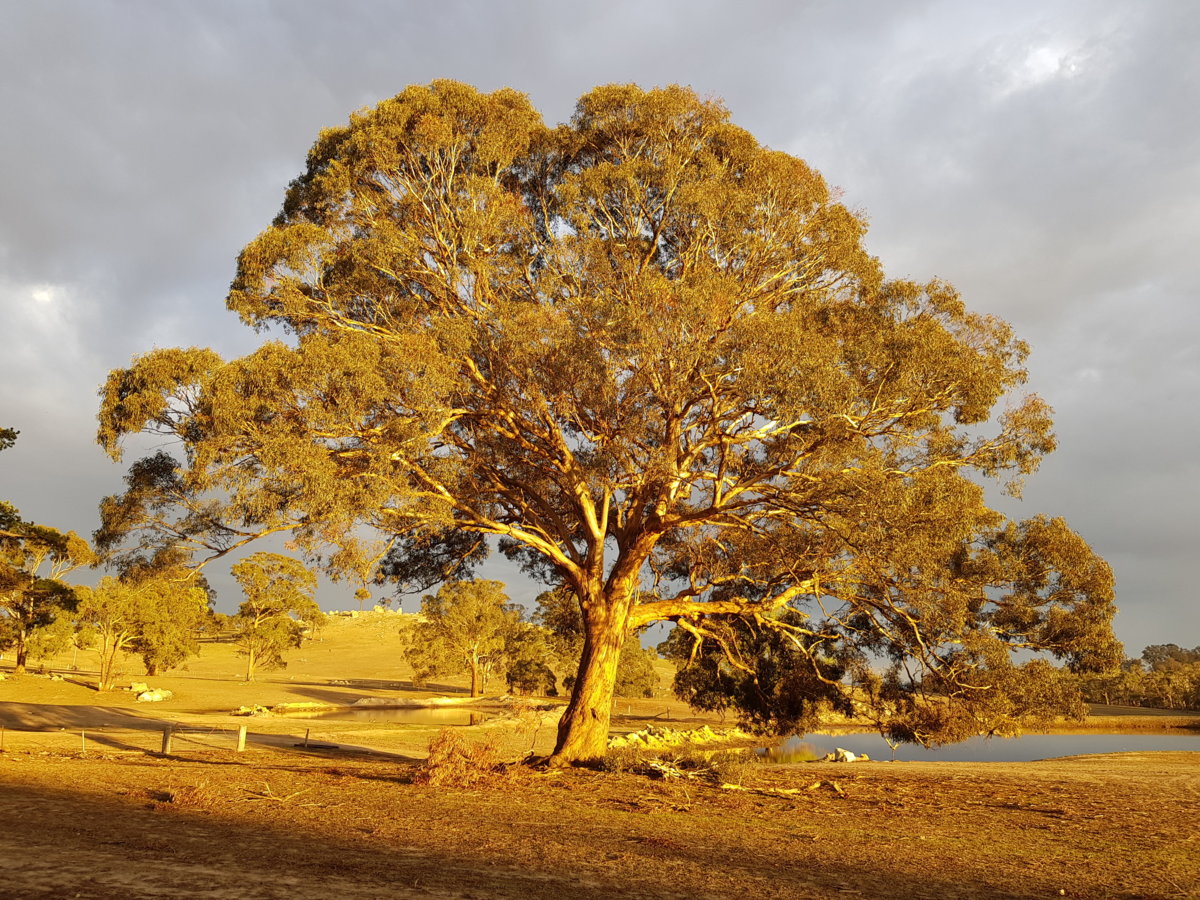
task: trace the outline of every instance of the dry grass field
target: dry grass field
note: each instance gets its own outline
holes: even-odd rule
[[[471,785],[426,783],[424,756],[440,725],[229,715],[235,706],[461,696],[462,681],[415,690],[398,652],[398,615],[336,619],[320,638],[293,653],[289,667],[252,684],[240,683],[241,664],[228,645],[211,644],[183,670],[149,681],[175,693],[165,703],[137,704],[128,692],[97,693],[87,685],[91,660],[82,653],[65,681],[29,675],[0,681],[0,897],[436,898],[681,897],[1079,897],[1170,898],[1200,896],[1200,754],[1177,752],[1078,757],[1029,763],[889,763],[744,766],[734,790],[710,778],[655,778],[630,772],[546,771],[513,764]],[[507,761],[549,749],[554,733],[546,718],[530,713],[452,729],[472,741],[490,742]],[[663,697],[619,703],[614,729],[629,730],[669,719],[678,728],[702,723],[676,701]],[[250,728],[246,752],[233,750],[238,725]],[[165,723],[174,727],[170,754],[159,753]],[[135,660],[126,679],[145,680]]]

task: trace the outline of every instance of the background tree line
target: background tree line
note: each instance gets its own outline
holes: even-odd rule
[[[276,554],[257,552],[233,566],[232,573],[246,596],[235,616],[217,616],[213,611],[214,592],[202,573],[187,565],[187,557],[174,548],[138,549],[106,560],[117,574],[102,577],[94,587],[68,584],[66,576],[82,568],[99,566],[103,561],[80,535],[24,520],[14,505],[0,500],[0,652],[13,652],[15,674],[23,673],[30,662],[47,661],[68,650],[95,649],[98,659],[98,689],[112,690],[127,656],[139,656],[149,677],[173,669],[199,653],[201,636],[226,633],[247,659],[246,680],[252,680],[256,669],[283,666],[285,649],[298,645],[307,631],[324,619],[313,597],[316,576],[299,561]],[[0,428],[0,451],[10,448],[19,435],[14,428]]]
[[[81,567],[101,564],[87,541],[75,534],[24,521],[13,505],[0,501],[0,651],[15,651],[15,673],[23,673],[29,662],[44,662],[72,649],[95,649],[99,661],[98,689],[113,690],[127,656],[139,656],[149,677],[177,667],[199,653],[202,636],[231,640],[246,659],[245,679],[252,682],[257,672],[284,667],[286,651],[297,646],[326,619],[315,602],[316,575],[298,559],[260,551],[231,566],[245,599],[234,616],[213,612],[214,593],[205,578],[170,547],[148,554],[130,551],[110,560],[118,573],[102,577],[94,587],[69,585],[63,578]],[[420,621],[404,629],[398,650],[408,657],[418,686],[437,676],[469,675],[472,696],[481,695],[491,679],[500,677],[510,692],[556,696],[560,685],[569,690],[582,648],[582,622],[574,596],[562,589],[542,594],[531,622],[521,606],[510,602],[501,583],[493,581],[450,581],[423,601]],[[649,696],[657,684],[652,651],[644,650],[632,632],[623,649],[616,696]],[[0,428],[0,451],[11,446],[18,432]],[[355,595],[361,602],[366,589],[360,587]]]
[[[1188,650],[1174,644],[1146,646],[1140,658],[1125,660],[1117,671],[1105,674],[1080,677],[1080,685],[1086,700],[1095,703],[1149,707],[1165,709],[1200,709],[1200,646]]]

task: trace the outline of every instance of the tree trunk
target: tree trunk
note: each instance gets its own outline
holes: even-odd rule
[[[115,665],[116,649],[108,646],[106,642],[102,642],[99,657],[99,669],[97,691],[104,692],[110,690],[112,686],[113,676]]]
[[[564,765],[601,759],[606,753],[614,690],[621,650],[626,637],[631,597],[626,591],[624,596],[598,596],[593,601],[584,604],[584,645],[578,672],[570,701],[559,722],[557,744],[551,758],[552,765]]]
[[[255,661],[255,655],[253,651],[248,648],[247,651],[247,667],[245,681],[248,683],[253,681]]]
[[[19,635],[16,647],[14,675],[24,674],[26,670],[27,655],[28,651],[24,639],[23,633]]]
[[[476,697],[481,696],[482,692],[480,684],[480,679],[479,662],[477,658],[472,656],[470,663],[471,669],[471,682],[470,693],[471,697]]]

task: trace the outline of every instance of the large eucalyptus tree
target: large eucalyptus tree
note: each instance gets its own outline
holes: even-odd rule
[[[103,391],[100,442],[116,456],[124,435],[144,430],[178,439],[181,458],[161,454],[133,464],[126,494],[104,501],[101,548],[174,543],[212,559],[267,533],[283,532],[334,570],[356,572],[379,551],[360,544],[368,527],[391,543],[380,572],[418,588],[467,575],[493,541],[530,570],[576,593],[586,627],[582,657],[553,758],[563,763],[603,755],[618,654],[630,628],[666,619],[704,639],[708,617],[734,615],[786,634],[820,673],[871,676],[887,658],[939,675],[942,694],[969,707],[1012,673],[1011,649],[1041,649],[1088,667],[1113,659],[1111,575],[1081,540],[1057,521],[1035,528],[1011,525],[985,504],[984,480],[1018,483],[1054,445],[1048,408],[1038,397],[1020,396],[1027,348],[1003,321],[969,312],[949,284],[888,281],[861,243],[866,226],[802,160],[762,147],[715,103],[682,88],[601,87],[582,98],[570,123],[551,130],[520,93],[437,82],[412,88],[320,134],[273,224],[242,251],[227,302],[246,324],[277,335],[249,356],[227,362],[205,349],[159,349],[112,373]]]

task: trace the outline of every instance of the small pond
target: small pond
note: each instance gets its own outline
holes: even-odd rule
[[[1077,755],[1143,751],[1200,751],[1200,731],[1175,729],[1158,732],[1055,734],[1027,734],[1016,738],[976,737],[960,743],[929,749],[909,744],[902,745],[895,751],[895,759],[907,761],[1027,761]],[[886,742],[876,733],[844,733],[835,735],[815,734],[788,738],[775,747],[764,748],[758,752],[769,762],[788,763],[817,759],[839,747],[857,754],[868,754],[873,760],[890,760],[894,756]]]
[[[486,711],[466,709],[462,707],[423,707],[381,708],[369,707],[290,711],[286,713],[287,718],[319,719],[366,723],[384,722],[396,724],[453,726],[477,724],[490,715]]]

